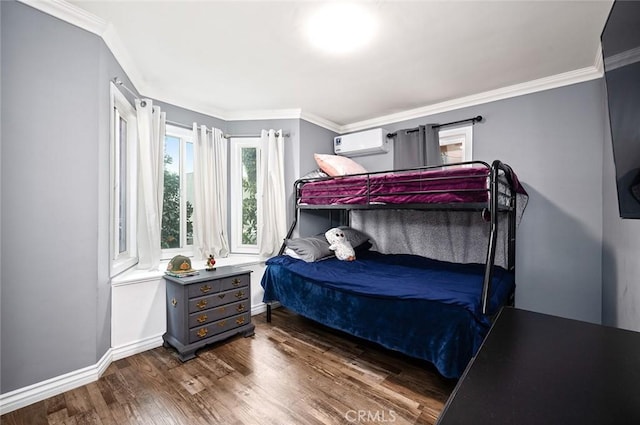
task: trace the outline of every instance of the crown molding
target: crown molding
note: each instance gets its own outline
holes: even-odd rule
[[[17,0],[20,2],[31,7],[95,34],[101,37],[108,25],[106,21],[74,5],[63,0]]]
[[[148,85],[142,76],[123,43],[112,24],[81,8],[63,0],[17,0],[20,2],[35,9],[92,33],[102,38],[139,93],[143,93],[149,90]]]
[[[314,114],[302,111],[301,117],[300,118],[304,120],[324,128],[339,134],[343,133],[342,128],[343,127],[329,120],[323,118]]]
[[[302,112],[300,108],[294,108],[290,109],[268,110],[256,110],[234,111],[226,111],[224,119],[228,121],[260,120],[279,119],[300,119]]]
[[[602,44],[598,43],[595,60],[594,61],[594,65],[595,69],[599,72],[600,76],[604,75],[604,66],[603,57]]]
[[[145,96],[151,89],[142,75],[128,51],[125,44],[119,36],[116,30],[112,24],[108,22],[107,26],[101,35],[103,40],[113,55],[120,65],[135,88],[141,96]]]
[[[505,99],[574,84],[599,78],[603,75],[594,65],[584,68],[552,76],[481,93],[422,107],[367,120],[345,125],[340,128],[341,133],[351,132],[422,117]]]
[[[17,0],[36,9],[100,36],[121,66],[138,92],[142,95],[223,120],[228,121],[276,119],[302,119],[339,134],[357,131],[481,104],[574,84],[602,77],[603,73],[601,46],[599,46],[593,65],[585,68],[452,100],[344,125],[339,125],[331,121],[299,109],[236,111],[219,110],[211,105],[182,99],[176,96],[171,96],[154,89],[143,77],[113,26],[100,18],[78,7],[63,0]],[[640,60],[640,48],[636,48],[607,59],[607,67],[610,61],[617,67]]]
[[[195,101],[190,99],[185,99],[181,96],[177,95],[172,95],[168,93],[155,90],[149,88],[145,93],[145,97],[151,98],[165,103],[208,116],[225,121],[227,120],[226,116],[227,112],[217,108],[207,103]]]

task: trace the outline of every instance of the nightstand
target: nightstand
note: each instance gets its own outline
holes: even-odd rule
[[[250,270],[235,266],[223,266],[211,271],[201,270],[197,276],[177,277],[165,275],[167,300],[167,332],[163,335],[164,347],[172,346],[178,351],[180,360],[184,362],[195,357],[195,351],[207,345],[241,333],[246,337],[254,334],[255,325],[251,323]]]

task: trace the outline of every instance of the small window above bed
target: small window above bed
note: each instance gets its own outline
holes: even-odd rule
[[[472,139],[473,125],[441,130],[439,132],[440,150],[443,164],[447,164],[468,161],[472,161]]]

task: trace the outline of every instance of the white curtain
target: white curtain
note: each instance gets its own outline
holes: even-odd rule
[[[138,268],[149,269],[158,269],[161,253],[161,232],[164,178],[164,143],[166,119],[165,113],[149,99],[136,99],[136,105],[138,136],[138,157],[137,234],[138,253],[139,261]]]
[[[260,185],[261,191],[258,195],[260,206],[260,217],[258,217],[258,243],[260,256],[265,258],[276,255],[286,235],[286,203],[284,173],[284,138],[281,130],[276,131],[272,129],[268,131],[262,129],[260,142],[261,154],[261,168]]]
[[[194,122],[193,130],[194,148],[194,201],[193,220],[194,242],[194,255],[197,260],[207,258],[210,254],[216,257],[226,257],[230,251],[226,234],[228,201],[227,182],[228,141],[224,138],[221,130],[214,128],[210,130],[203,126],[198,127]]]

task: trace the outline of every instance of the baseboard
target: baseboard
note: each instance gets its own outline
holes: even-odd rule
[[[117,347],[110,348],[96,364],[25,387],[0,395],[0,415],[2,415],[40,401],[98,380],[112,362],[136,354],[161,346],[163,342],[162,335],[157,335]],[[251,312],[252,316],[266,311],[266,304],[261,303],[252,307]]]
[[[252,306],[251,311],[251,315],[254,316],[261,313],[266,312],[266,305],[265,303],[262,303]]]
[[[162,338],[160,334],[126,345],[109,349],[96,364],[25,387],[0,395],[0,414],[5,414],[18,409],[90,383],[98,380],[112,362],[162,345]]]
[[[96,364],[25,387],[0,395],[0,414],[4,414],[18,409],[59,394],[90,383],[95,381],[101,376],[112,361],[112,352],[110,348]]]
[[[161,346],[163,343],[162,335],[160,334],[137,341],[124,345],[118,347],[114,347],[111,349],[112,353],[112,361],[115,361],[124,358]]]

